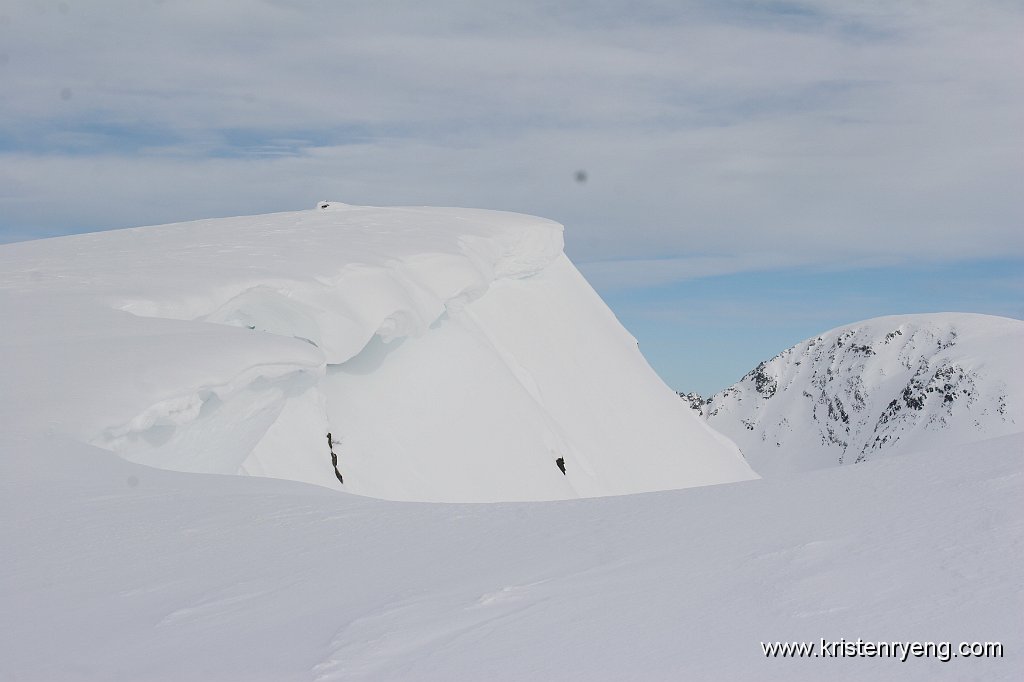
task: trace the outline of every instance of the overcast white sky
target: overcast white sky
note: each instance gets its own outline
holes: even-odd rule
[[[291,0],[143,1],[3,0],[0,14],[0,242],[78,231],[310,207],[322,197],[358,204],[465,205],[536,213],[566,223],[568,251],[602,293],[673,286],[694,278],[798,268],[845,270],[1024,258],[1024,4],[1015,0],[808,2],[611,0],[542,2],[481,0],[338,2]],[[578,169],[587,170],[586,183],[574,181]]]

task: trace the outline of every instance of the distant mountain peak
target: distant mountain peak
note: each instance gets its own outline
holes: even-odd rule
[[[943,313],[883,317],[844,326],[804,341],[757,365],[737,383],[698,403],[685,394],[680,394],[714,427],[737,443],[755,470],[764,475],[861,462],[881,455],[917,450],[949,442],[970,442],[1024,430],[1024,364],[1017,358],[1024,345],[1024,321],[967,313]]]

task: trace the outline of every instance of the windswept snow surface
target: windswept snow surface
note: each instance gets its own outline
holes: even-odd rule
[[[0,248],[0,314],[3,318],[0,423],[25,434],[64,435],[114,451],[130,461],[178,471],[258,475],[304,481],[389,500],[480,501],[559,499],[679,488],[755,478],[733,444],[691,415],[647,365],[630,336],[562,253],[562,227],[547,220],[514,214],[465,209],[356,207],[325,201],[314,210],[123,230],[8,245]],[[344,484],[338,482],[326,436],[330,431]]]
[[[689,400],[706,418],[709,424],[736,442],[755,470],[763,476],[862,462],[873,458],[1024,432],[1024,321],[962,312],[882,317],[841,327],[805,341],[760,364],[737,383],[701,403]]]
[[[387,502],[283,480],[179,473],[152,469],[59,437],[28,442],[0,440],[0,548],[0,679],[47,682],[74,680],[198,680],[252,682],[369,680],[606,681],[1024,680],[1024,604],[1020,569],[1024,548],[1024,441],[1019,435],[993,441],[771,479],[658,493],[553,502],[457,504]],[[1002,658],[824,658],[765,658],[760,642],[819,640],[889,642],[1002,642]]]

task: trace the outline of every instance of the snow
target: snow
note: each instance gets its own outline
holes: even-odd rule
[[[284,480],[171,472],[147,468],[60,438],[2,445],[1,599],[0,678],[23,680],[623,680],[712,679],[745,680],[1021,680],[1024,630],[1019,562],[1024,545],[1020,501],[1024,495],[1024,439],[1011,436],[990,442],[783,477],[661,493],[542,503],[438,504],[386,502]],[[1004,659],[932,659],[765,659],[760,641],[859,638],[875,641],[1000,641],[1006,646]]]
[[[9,245],[0,250],[0,314],[23,325],[0,339],[7,358],[0,376],[19,398],[0,406],[0,416],[30,433],[63,434],[116,452],[132,461],[177,471],[274,476],[339,488],[325,435],[332,432],[346,491],[382,498],[433,502],[560,499],[679,488],[755,478],[735,446],[690,414],[645,362],[633,340],[562,253],[562,226],[550,221],[516,214],[464,209],[358,207],[332,202],[324,209],[131,229]]]
[[[561,252],[561,227],[543,219],[464,209],[375,209],[326,203],[327,209],[111,232],[0,247],[0,428],[0,680],[677,680],[1016,680],[1024,678],[1021,561],[1024,544],[1024,433],[953,443],[860,463],[758,480],[725,437],[716,433],[656,378],[626,333]],[[1001,658],[766,659],[761,642],[824,640],[1002,642]],[[956,362],[980,389],[998,376],[1013,398],[1015,327],[1004,322],[957,320]],[[346,481],[336,482],[326,436],[330,430]],[[926,333],[909,357],[933,361]],[[917,435],[916,421],[900,431],[901,443]]]
[[[1024,321],[961,312],[881,317],[840,327],[802,342],[758,366],[736,384],[712,396],[700,409],[708,423],[737,443],[758,474],[769,476],[857,462],[956,443],[964,444],[1024,431],[1024,364],[1020,359],[1024,341]]]

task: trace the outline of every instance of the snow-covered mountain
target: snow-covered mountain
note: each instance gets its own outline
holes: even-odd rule
[[[756,477],[733,445],[689,412],[648,366],[631,338],[562,252],[562,227],[548,220],[513,214],[465,209],[359,207],[324,201],[313,210],[132,229],[13,244],[0,248],[1,384],[15,399],[0,404],[0,424],[27,434],[64,435],[108,449],[134,462],[180,471],[259,475],[304,481],[385,499],[440,501],[536,500],[608,495],[720,483]]]
[[[332,205],[312,211],[129,230],[0,247],[0,680],[214,680],[226,682],[446,680],[1018,680],[1024,678],[1024,635],[1019,570],[1024,534],[1018,511],[1024,490],[1024,433],[799,475],[644,494],[557,501],[456,504],[397,502],[350,494],[429,499],[561,497],[664,488],[755,477],[729,441],[712,430],[652,374],[630,338],[562,254],[560,226],[524,216],[454,209],[377,209]],[[934,644],[931,656],[788,658],[764,654],[772,642],[862,641]],[[959,327],[954,348],[974,350],[959,366],[1015,371],[998,339],[967,345],[972,333]],[[988,657],[958,656],[959,642],[1000,643]],[[1005,377],[1011,418],[1013,386]]]
[[[942,313],[882,317],[837,328],[801,343],[758,365],[738,382],[702,402],[693,395],[681,396],[715,428],[735,441],[758,474],[767,475],[861,462],[884,455],[921,450],[952,443],[967,443],[1024,431],[1024,321],[976,314]]]

